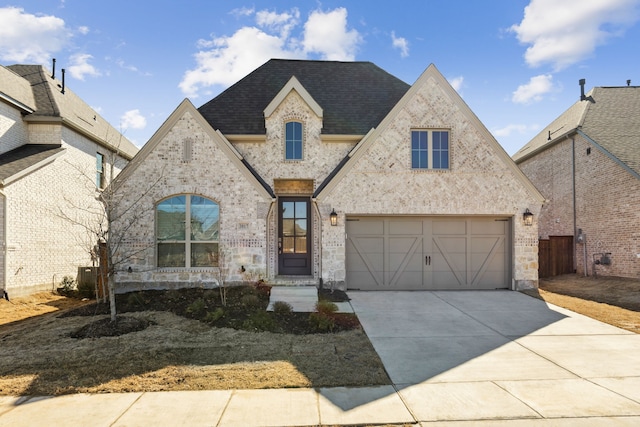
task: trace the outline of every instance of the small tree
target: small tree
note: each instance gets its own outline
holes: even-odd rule
[[[71,211],[60,209],[59,215],[63,218],[84,230],[85,238],[84,244],[92,258],[100,258],[100,275],[106,284],[110,308],[111,320],[116,322],[117,316],[115,293],[115,275],[120,271],[124,270],[123,266],[130,263],[137,256],[146,251],[148,247],[139,247],[133,248],[125,243],[130,230],[142,221],[154,208],[153,204],[145,203],[146,198],[163,177],[161,172],[154,181],[149,183],[143,188],[138,188],[134,197],[129,194],[118,193],[112,183],[102,188],[96,188],[96,184],[93,178],[93,174],[75,164],[71,164],[85,181],[87,189],[96,194],[95,199],[96,203],[82,204],[80,207],[74,199],[65,197]],[[116,163],[120,158],[118,150],[110,154],[109,166],[110,168],[109,179],[114,180]]]

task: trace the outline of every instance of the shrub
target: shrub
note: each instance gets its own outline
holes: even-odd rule
[[[225,315],[224,311],[222,307],[218,307],[216,310],[207,313],[204,319],[205,322],[210,323],[214,323]]]
[[[243,322],[242,329],[248,331],[255,332],[266,331],[270,331],[272,332],[276,330],[277,325],[274,319],[267,312],[263,311],[256,311],[247,319]]]
[[[335,327],[335,321],[332,315],[330,314],[319,312],[315,312],[310,314],[309,318],[309,322],[312,327],[316,330],[320,332],[332,332]]]
[[[275,301],[273,304],[273,312],[277,315],[287,315],[293,312],[293,307],[288,303],[284,301]]]
[[[338,306],[334,303],[333,302],[324,300],[321,300],[316,303],[316,307],[315,308],[318,313],[328,315],[332,314],[338,311]]]
[[[186,308],[186,312],[191,315],[195,317],[196,317],[202,314],[205,310],[206,305],[204,300],[202,298],[198,298]]]

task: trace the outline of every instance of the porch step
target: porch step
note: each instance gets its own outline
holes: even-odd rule
[[[318,299],[318,289],[314,286],[272,286],[270,293],[270,300],[266,311],[273,311],[273,304],[277,301],[282,301],[291,305],[294,312],[314,312]],[[345,313],[353,313],[353,309],[349,302],[334,303],[338,306],[338,312]]]
[[[272,279],[269,279],[268,284],[275,286],[305,287],[319,287],[319,279],[317,279],[312,276],[277,276]]]

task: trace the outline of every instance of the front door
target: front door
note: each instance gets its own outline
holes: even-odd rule
[[[279,234],[278,238],[279,270],[279,275],[311,275],[311,231],[310,198],[288,197],[280,197],[278,202],[279,212]]]

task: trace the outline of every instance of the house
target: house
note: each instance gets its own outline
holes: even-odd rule
[[[137,153],[137,148],[70,90],[50,72],[40,65],[13,65],[5,67],[0,65],[0,288],[13,297],[55,288],[66,275],[76,278],[78,267],[93,266],[90,251],[96,243],[96,238],[88,235],[85,226],[95,220],[91,212],[100,208],[96,193],[110,181],[112,172],[116,173]]]
[[[539,215],[539,231],[541,239],[560,242],[567,250],[552,254],[548,274],[553,275],[576,271],[582,275],[596,275],[640,278],[640,86],[596,87],[584,95],[584,81],[580,80],[582,91],[580,99],[551,123],[513,156],[516,163],[548,200]],[[556,265],[561,258],[566,258],[568,266]]]
[[[135,255],[117,276],[119,291],[159,287],[206,286],[222,278],[230,282],[262,278],[273,284],[383,290],[524,288],[537,286],[537,226],[522,223],[525,211],[538,215],[543,198],[441,74],[432,64],[411,87],[370,62],[309,61],[272,59],[198,109],[185,99],[116,179],[113,185],[127,212],[136,212],[135,221],[124,214],[115,226],[128,228],[122,252]]]

